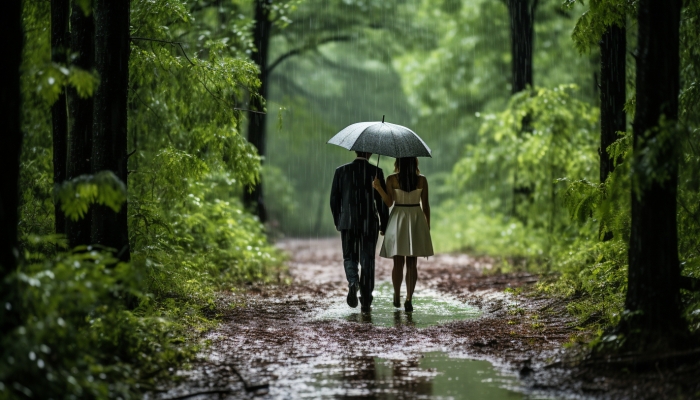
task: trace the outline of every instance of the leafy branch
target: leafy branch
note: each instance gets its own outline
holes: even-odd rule
[[[126,185],[111,171],[101,171],[93,175],[82,175],[70,180],[65,181],[55,186],[55,196],[60,202],[61,208],[65,215],[75,221],[84,217],[87,213],[91,205],[98,204],[107,206],[117,213],[126,199]]]

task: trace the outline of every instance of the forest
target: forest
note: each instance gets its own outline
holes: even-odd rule
[[[605,398],[694,398],[700,393],[700,2],[694,0],[7,0],[0,16],[6,45],[0,85],[0,108],[5,122],[0,161],[0,399],[42,398],[189,398],[186,395],[202,388],[189,382],[179,371],[197,371],[204,354],[223,353],[230,372],[215,372],[240,377],[240,386],[207,386],[215,398],[246,398],[249,391],[269,398],[297,398],[301,385],[276,393],[293,369],[265,352],[277,352],[282,335],[264,332],[276,328],[266,315],[276,306],[296,319],[341,295],[332,291],[346,284],[344,278],[312,286],[315,264],[342,274],[342,259],[323,259],[325,253],[313,247],[325,242],[341,248],[328,204],[335,167],[353,160],[355,153],[330,145],[326,141],[352,122],[385,120],[412,128],[432,149],[432,158],[420,158],[420,171],[431,181],[432,239],[436,253],[488,264],[475,278],[463,278],[467,267],[454,264],[440,269],[419,261],[419,289],[441,291],[469,304],[470,294],[486,283],[504,298],[502,305],[479,306],[484,316],[439,327],[471,344],[477,353],[499,360],[518,373],[523,393],[544,386],[557,398],[582,395]],[[288,329],[335,338],[345,325],[370,339],[395,334],[362,330],[381,321],[380,309],[372,321],[300,322]],[[501,320],[502,336],[476,339],[466,324],[480,324],[491,308]],[[399,399],[438,393],[396,386],[398,372],[391,381]],[[598,382],[608,375],[619,384],[588,392],[578,381]],[[370,158],[388,175],[394,171],[394,158]],[[372,366],[391,352],[366,350]],[[305,398],[337,398],[315,387]],[[502,350],[512,338],[528,350]],[[471,354],[467,344],[450,344],[450,349]],[[261,348],[238,348],[238,343],[261,342]],[[273,375],[265,375],[265,365],[282,365]],[[255,385],[257,370],[268,383]],[[373,398],[381,384],[360,397]]]

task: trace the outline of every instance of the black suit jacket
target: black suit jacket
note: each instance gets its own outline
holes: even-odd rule
[[[365,160],[357,159],[352,162],[341,166],[336,169],[333,181],[330,198],[330,205],[335,225],[337,230],[360,229],[364,232],[376,231],[378,224],[380,231],[384,232],[386,228],[389,212],[379,193],[371,185],[377,175],[385,191],[386,186],[382,170]]]

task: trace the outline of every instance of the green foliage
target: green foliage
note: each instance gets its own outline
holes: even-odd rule
[[[61,253],[47,257],[42,257],[24,265],[7,283],[16,293],[15,301],[4,306],[20,312],[23,325],[1,338],[0,369],[0,397],[7,398],[9,393],[34,398],[56,398],[56,396],[78,398],[140,398],[140,387],[152,385],[154,379],[169,373],[167,368],[176,367],[193,355],[196,347],[184,347],[178,344],[187,336],[185,323],[177,322],[172,311],[161,315],[154,308],[153,298],[147,294],[142,271],[130,264],[119,263],[107,253],[87,249],[87,251]],[[127,308],[127,303],[138,304]]]
[[[475,144],[467,146],[465,157],[455,165],[452,181],[464,190],[480,194],[485,199],[492,199],[481,204],[488,205],[484,212],[520,218],[527,228],[534,228],[542,235],[554,237],[573,233],[559,205],[557,178],[570,175],[585,177],[596,176],[595,146],[591,139],[597,127],[598,110],[572,96],[576,88],[571,85],[563,85],[552,89],[535,89],[514,95],[506,110],[497,114],[489,114],[482,117],[479,141]],[[528,200],[514,202],[514,186],[528,188]],[[462,212],[460,208],[452,212]]]
[[[679,122],[666,120],[665,116],[662,116],[655,127],[644,133],[643,137],[637,137],[633,154],[631,170],[633,192],[638,196],[641,190],[648,187],[654,183],[664,185],[671,177],[670,173],[677,171],[677,166],[680,153],[680,144],[679,137],[685,137],[684,128]]]
[[[578,19],[571,35],[571,37],[577,50],[582,53],[590,51],[597,46],[607,28],[614,25],[625,26],[627,16],[635,14],[635,2],[626,0],[589,0],[589,10],[585,11]],[[576,3],[585,3],[581,0],[564,0],[564,6],[568,8],[573,8]]]
[[[562,196],[564,200],[565,205],[569,211],[571,219],[576,220],[582,223],[592,216],[593,209],[600,203],[602,196],[601,184],[595,184],[585,179],[572,181],[567,178],[561,178],[556,182],[568,184]]]
[[[585,179],[581,180],[572,180],[568,178],[562,178],[557,181],[566,184],[566,189],[562,195],[564,204],[569,211],[571,219],[583,223],[591,219],[598,222],[600,226],[599,233],[601,240],[608,231],[618,238],[628,238],[630,223],[630,200],[629,193],[631,189],[631,178],[629,169],[631,156],[629,149],[629,143],[631,139],[631,133],[626,133],[608,147],[608,153],[613,160],[616,169],[608,175],[606,182],[599,184],[595,184]]]
[[[136,263],[143,264],[149,272],[150,289],[159,296],[193,300],[195,304],[207,304],[215,289],[229,289],[237,283],[277,279],[280,272],[281,257],[267,241],[260,223],[252,216],[244,211],[236,195],[240,192],[234,179],[225,173],[218,175],[208,175],[188,185],[189,193],[167,207],[162,207],[158,197],[145,196],[129,203],[133,213],[130,221],[131,239],[135,249],[132,255]]]
[[[32,235],[48,235],[54,232],[53,214],[54,210],[53,195],[54,191],[53,176],[52,153],[50,147],[29,146],[25,140],[22,153],[22,161],[20,169],[20,199],[19,210],[20,220],[18,226],[18,235],[20,239]]]
[[[129,177],[128,188],[110,172],[82,176],[54,187],[50,106],[67,86],[73,86],[83,98],[91,96],[99,80],[93,73],[50,63],[50,2],[23,2],[26,38],[22,80],[24,137],[20,175],[20,269],[2,285],[13,289],[12,303],[2,307],[1,314],[9,307],[20,315],[22,325],[0,338],[0,398],[142,398],[142,391],[176,368],[183,368],[199,348],[199,333],[215,325],[215,291],[232,289],[241,282],[280,280],[281,256],[268,242],[260,222],[244,210],[238,199],[245,184],[257,181],[261,159],[240,133],[245,102],[257,92],[256,66],[248,61],[250,17],[240,18],[249,8],[247,2],[230,2],[220,8],[195,1],[132,1],[132,44],[129,87],[128,144],[134,155],[128,158]],[[84,218],[92,204],[104,204],[118,210],[127,199],[132,263],[121,263],[95,248],[85,245],[67,252],[65,237],[54,233],[54,196],[71,219]],[[215,29],[224,18],[235,35]],[[79,1],[84,13],[92,2]],[[163,40],[167,43],[136,38]]]
[[[601,332],[617,324],[622,314],[627,286],[627,242],[618,238],[608,241],[601,242],[596,240],[596,236],[592,235],[577,240],[558,253],[556,265],[561,275],[553,280],[546,280],[538,284],[538,290],[551,295],[566,297],[569,301],[567,307],[568,311],[578,319],[578,324],[594,331]]]
[[[241,135],[241,105],[250,96],[257,96],[256,91],[260,84],[257,77],[257,67],[246,58],[246,41],[230,43],[232,37],[248,37],[247,27],[233,21],[242,19],[239,3],[233,2],[215,13],[207,5],[200,7],[198,2],[183,2],[167,0],[148,1],[140,0],[132,3],[133,44],[130,61],[129,135],[137,153],[130,159],[130,167],[138,172],[163,168],[157,163],[166,162],[173,172],[172,181],[179,190],[183,187],[175,182],[180,178],[200,176],[207,171],[227,170],[241,184],[256,182],[259,172],[260,160],[253,147]],[[138,174],[134,177],[135,185],[141,185]],[[220,31],[222,19],[227,30]],[[183,160],[187,164],[178,166]]]
[[[94,175],[82,175],[73,179],[65,181],[56,188],[56,193],[62,210],[68,218],[76,221],[85,217],[91,205],[96,204],[105,205],[118,213],[122,205],[126,200],[126,188],[123,182],[111,171],[102,171]]]
[[[468,251],[473,254],[483,254],[502,257],[502,262],[506,262],[504,258],[517,258],[530,261],[541,259],[547,246],[547,238],[539,235],[533,235],[521,221],[515,218],[493,211],[501,208],[497,198],[487,203],[478,193],[468,193],[461,196],[455,196],[444,200],[441,204],[431,215],[431,225],[441,227],[430,231],[432,239],[437,252],[462,251]]]

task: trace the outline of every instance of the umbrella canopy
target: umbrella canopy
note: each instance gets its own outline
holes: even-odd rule
[[[361,122],[350,125],[342,130],[330,139],[327,143],[337,145],[346,149],[388,156],[396,158],[411,157],[431,157],[431,150],[417,134],[404,126],[388,123],[381,121],[372,122]]]

